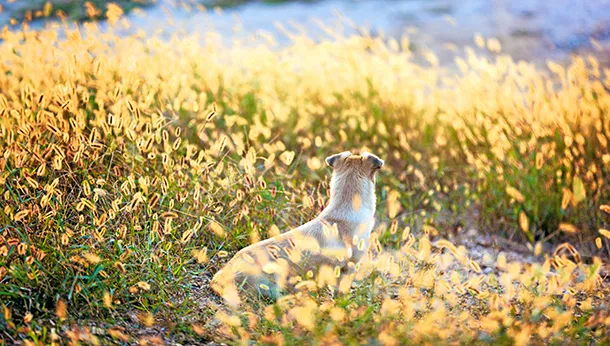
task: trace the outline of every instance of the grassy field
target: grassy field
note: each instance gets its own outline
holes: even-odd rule
[[[432,55],[425,64],[416,64],[407,48],[410,41],[357,36],[316,43],[301,35],[289,47],[272,49],[273,38],[266,37],[258,45],[226,47],[213,34],[202,38],[177,36],[167,41],[143,35],[124,37],[99,32],[95,24],[85,24],[76,31],[61,27],[38,32],[4,31],[0,45],[0,171],[0,343],[63,344],[70,341],[83,344],[180,342],[186,344],[210,342],[285,344],[528,344],[608,344],[610,319],[605,261],[609,255],[610,184],[610,70],[600,68],[594,57],[577,57],[567,68],[549,62],[549,73],[501,55],[491,62],[469,50],[457,61],[458,71],[441,68]],[[328,277],[320,277],[304,290],[273,305],[247,306],[233,314],[208,289],[209,278],[240,248],[314,218],[327,201],[329,170],[323,163],[325,156],[345,150],[369,150],[387,161],[377,180],[378,216],[370,258],[362,266],[353,285]],[[524,244],[534,263],[516,260],[492,246],[478,256],[458,241],[470,227],[483,234]],[[477,42],[496,52],[498,42]]]

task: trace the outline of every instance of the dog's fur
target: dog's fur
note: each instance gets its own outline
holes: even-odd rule
[[[371,231],[374,225],[374,215],[376,203],[374,184],[376,172],[384,165],[384,161],[372,154],[365,152],[361,155],[353,155],[348,151],[326,157],[326,162],[333,170],[330,186],[330,200],[327,206],[315,219],[290,231],[247,247],[238,252],[214,277],[210,286],[230,303],[240,303],[239,292],[256,292],[261,295],[275,300],[282,292],[291,290],[301,278],[308,278],[323,266],[328,266],[340,275],[351,272],[368,250]]]

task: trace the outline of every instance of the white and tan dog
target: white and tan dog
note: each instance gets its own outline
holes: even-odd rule
[[[300,280],[312,278],[322,269],[331,270],[337,277],[352,271],[368,250],[371,231],[374,225],[374,217],[376,202],[374,185],[376,172],[384,165],[384,161],[372,154],[365,152],[361,155],[353,155],[348,151],[326,157],[326,162],[333,170],[330,186],[330,200],[327,206],[315,219],[281,235],[251,245],[239,251],[214,277],[210,284],[215,291],[233,305],[240,303],[239,292],[257,293],[261,296],[275,299],[283,292],[290,291]]]

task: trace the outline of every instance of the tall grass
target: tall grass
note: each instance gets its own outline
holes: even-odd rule
[[[115,17],[122,14],[154,3],[154,1],[144,0],[119,0],[110,2],[99,0],[29,0],[26,4],[24,0],[14,4],[9,3],[8,9],[0,6],[0,11],[10,11],[11,17],[9,21],[11,25],[16,25],[22,22],[27,22],[44,18],[59,18],[63,20],[78,21],[92,21]]]
[[[600,256],[608,254],[608,215],[610,159],[607,148],[610,134],[610,71],[599,68],[594,57],[577,58],[566,68],[549,62],[551,74],[501,55],[491,62],[468,49],[464,58],[456,58],[457,71],[438,66],[433,55],[426,64],[414,63],[408,40],[354,35],[315,42],[305,36],[295,36],[293,45],[273,49],[273,37],[230,46],[210,32],[202,37],[174,35],[169,41],[143,34],[121,37],[88,23],[76,28],[60,26],[41,31],[3,31],[0,47],[0,188],[0,294],[4,306],[2,336],[7,343],[20,339],[47,343],[63,338],[86,342],[173,339],[200,342],[212,339],[257,340],[272,343],[461,343],[590,342],[607,342],[608,317]],[[216,309],[205,282],[237,249],[300,224],[315,216],[327,200],[329,173],[321,158],[344,149],[368,150],[382,156],[388,164],[378,177],[378,223],[372,255],[365,263],[354,288],[328,294],[327,287],[304,292],[279,303],[235,315]],[[540,264],[513,263],[493,251],[475,262],[466,249],[444,241],[431,243],[427,234],[442,239],[457,221],[534,245]],[[541,253],[542,241],[573,243],[588,261]],[[214,334],[204,327],[211,315],[222,324]],[[561,247],[576,253],[571,244]],[[140,328],[124,328],[135,322]]]

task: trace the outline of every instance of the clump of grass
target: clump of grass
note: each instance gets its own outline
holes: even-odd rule
[[[218,338],[294,343],[300,342],[385,343],[514,342],[607,341],[607,318],[601,256],[607,254],[609,182],[608,71],[600,68],[593,57],[578,58],[566,69],[550,63],[553,76],[504,56],[490,62],[471,53],[457,62],[462,72],[455,75],[439,67],[431,54],[427,66],[414,63],[408,41],[357,36],[316,43],[301,35],[292,46],[271,50],[272,42],[226,47],[211,35],[205,37],[175,36],[166,41],[139,35],[118,37],[88,22],[78,29],[58,25],[42,31],[4,31],[0,48],[0,143],[4,153],[0,158],[0,294],[3,298],[3,339],[50,342],[60,338],[91,342],[114,339],[124,342],[164,337],[195,342]],[[251,311],[236,315],[218,313],[205,282],[231,254],[250,243],[303,223],[324,207],[328,191],[324,155],[353,147],[381,154],[389,166],[378,177],[378,221],[372,255],[359,274],[357,287],[328,295],[326,286],[298,294],[290,304],[262,307],[263,316]],[[563,245],[573,257],[545,253],[540,264],[510,263],[495,253],[475,262],[465,249],[446,241],[431,243],[425,235],[445,237],[458,220],[534,244],[535,254],[542,257],[541,240],[568,241],[588,254],[587,264],[580,262],[575,247]],[[204,325],[212,316],[221,323],[221,336],[208,333]],[[460,220],[465,214],[478,216],[473,220]],[[481,266],[492,269],[492,274],[484,275]],[[137,330],[124,328],[137,322]]]
[[[92,21],[116,16],[117,10],[121,13],[148,6],[154,3],[154,0],[118,0],[110,2],[99,0],[47,0],[49,1],[34,0],[25,5],[19,4],[18,9],[13,15],[12,13],[14,23],[22,21],[28,22],[32,20],[43,18],[59,18],[71,21]]]
[[[560,343],[567,339],[588,342],[607,342],[607,317],[604,304],[591,297],[597,286],[595,275],[586,277],[599,267],[600,261],[590,268],[572,263],[565,267],[548,258],[543,264],[524,266],[517,262],[509,263],[501,252],[496,258],[486,258],[483,262],[496,268],[497,274],[483,275],[478,264],[469,259],[464,248],[457,248],[446,240],[438,241],[433,247],[426,236],[417,242],[407,241],[399,251],[383,251],[371,262],[365,260],[364,269],[356,275],[357,285],[350,289],[333,277],[317,278],[298,293],[284,297],[275,304],[244,311],[231,313],[221,311],[216,314],[221,326],[218,333],[238,344],[255,340],[273,344],[307,344],[314,340],[321,343],[344,344],[374,343],[395,345],[410,344],[448,344],[452,343],[503,344]],[[588,274],[577,280],[574,275],[582,270]]]
[[[503,58],[494,65],[472,57],[471,61],[483,83],[492,86],[484,88],[497,99],[486,104],[476,102],[470,111],[472,116],[460,118],[462,134],[456,133],[464,146],[472,148],[466,153],[469,163],[475,166],[479,177],[479,199],[483,208],[484,221],[497,224],[493,218],[505,218],[515,223],[531,243],[560,231],[570,233],[573,241],[590,244],[597,235],[597,230],[607,222],[599,208],[602,201],[608,201],[607,174],[610,157],[607,152],[608,122],[604,98],[608,94],[602,72],[593,56],[578,58],[566,69],[549,61],[552,76],[546,76],[524,63],[512,65]],[[464,81],[476,89],[480,84]],[[465,79],[477,78],[473,73]]]

